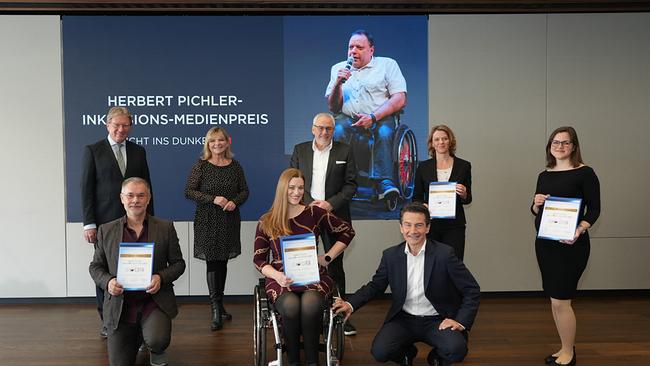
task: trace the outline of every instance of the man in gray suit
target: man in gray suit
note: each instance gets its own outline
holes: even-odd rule
[[[314,117],[312,127],[313,140],[296,145],[291,158],[290,166],[297,169],[301,170],[305,178],[304,203],[317,206],[332,212],[341,219],[351,222],[350,208],[349,204],[356,191],[357,186],[356,179],[357,171],[351,148],[347,144],[332,141],[335,123],[334,117],[328,113],[319,113]],[[345,296],[345,273],[343,267],[343,253],[329,263],[328,270],[337,285],[341,295]],[[326,253],[335,242],[327,233],[323,233],[321,238]],[[345,335],[353,335],[357,332],[350,323],[345,323]]]
[[[84,238],[89,243],[95,244],[97,240],[97,227],[124,215],[124,209],[118,200],[122,183],[125,178],[134,177],[141,177],[151,184],[150,175],[144,148],[127,140],[132,127],[132,116],[126,107],[112,107],[107,114],[106,121],[108,136],[90,145],[85,146],[83,154],[81,184]],[[100,288],[96,288],[97,309],[101,318],[103,311],[104,293]],[[148,207],[149,213],[153,215],[153,200]],[[102,328],[100,332],[102,337],[106,337],[106,329]]]
[[[111,366],[130,366],[134,365],[139,347],[143,339],[150,351],[150,364],[154,366],[167,365],[165,350],[171,341],[171,319],[177,315],[178,311],[172,283],[181,276],[185,269],[185,262],[182,256],[177,235],[172,222],[148,215],[146,210],[151,197],[148,182],[141,178],[133,177],[125,180],[122,185],[120,198],[127,215],[100,226],[97,235],[97,243],[93,259],[89,267],[90,274],[97,286],[107,291],[110,295],[104,299],[103,316],[104,325],[108,330],[108,348],[109,362]],[[151,282],[145,291],[126,291],[116,279],[119,255],[120,242],[154,242],[154,255]]]

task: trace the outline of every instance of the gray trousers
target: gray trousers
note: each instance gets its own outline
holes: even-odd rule
[[[157,354],[163,353],[170,344],[171,336],[171,319],[164,312],[157,308],[145,319],[136,324],[129,324],[124,322],[120,322],[117,329],[109,333],[107,342],[109,361],[110,366],[134,366],[138,351],[143,339],[146,344],[152,353]]]

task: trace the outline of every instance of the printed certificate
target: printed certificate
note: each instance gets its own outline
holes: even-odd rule
[[[431,218],[446,219],[454,219],[456,211],[456,198],[457,200],[456,188],[457,182],[431,182],[429,186],[429,198],[428,205],[430,216]]]
[[[144,291],[150,285],[151,281],[153,265],[154,243],[129,243],[121,242],[119,249],[119,256],[117,272],[117,282],[122,285],[125,291]]]
[[[280,238],[282,255],[285,275],[289,278],[293,280],[293,285],[303,285],[317,283],[320,281],[317,253],[317,246],[315,234],[310,233],[308,234],[286,236]]]
[[[538,238],[553,240],[573,240],[577,226],[581,203],[582,199],[574,198],[549,197],[545,200],[538,234]]]

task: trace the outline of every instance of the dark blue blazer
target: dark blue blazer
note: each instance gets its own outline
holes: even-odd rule
[[[441,317],[454,319],[461,324],[468,330],[472,327],[477,314],[480,300],[480,287],[472,275],[462,262],[455,255],[452,248],[445,244],[434,241],[427,240],[425,252],[425,263],[424,276],[425,296],[439,313]],[[407,258],[404,252],[406,242],[384,250],[378,269],[371,280],[346,300],[357,310],[377,295],[384,293],[389,284],[391,288],[393,301],[385,319],[385,323],[390,321],[401,311],[405,301],[407,288]]]

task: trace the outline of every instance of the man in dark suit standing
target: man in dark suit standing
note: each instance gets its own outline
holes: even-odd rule
[[[337,299],[332,309],[339,313],[344,313],[346,317],[376,296],[384,292],[390,284],[393,300],[382,327],[373,341],[371,352],[377,362],[393,361],[404,365],[410,365],[417,352],[414,342],[424,342],[434,347],[426,359],[430,365],[449,365],[463,360],[467,353],[467,332],[472,326],[478,310],[480,298],[480,286],[466,267],[454,254],[453,248],[445,244],[427,240],[426,234],[429,230],[429,213],[426,207],[418,203],[412,203],[403,207],[400,214],[400,229],[405,241],[384,251],[378,269],[370,282],[362,287],[345,301]]]
[[[136,176],[125,180],[121,188],[120,198],[127,215],[99,226],[95,253],[88,269],[97,286],[107,291],[111,295],[104,300],[104,324],[108,330],[108,352],[110,366],[131,366],[135,364],[138,349],[143,339],[150,351],[150,364],[154,366],[167,365],[166,351],[171,339],[171,319],[177,315],[178,309],[172,283],[182,275],[186,265],[183,259],[177,235],[172,222],[148,215],[146,210],[151,196],[147,181]],[[143,242],[154,243],[152,274],[150,283],[145,291],[126,291],[116,279],[119,256],[120,242]]]
[[[144,179],[151,185],[148,165],[144,148],[127,140],[132,127],[132,117],[126,107],[112,107],[106,117],[106,124],[108,132],[108,137],[90,145],[85,146],[83,153],[81,183],[84,238],[89,243],[95,244],[97,240],[97,229],[100,225],[125,215],[125,211],[119,200],[121,185],[125,178],[134,177],[140,177]],[[101,318],[104,295],[102,289],[96,288],[97,308]],[[100,333],[102,337],[106,338],[106,329],[102,327]],[[149,212],[153,215],[153,202],[148,207]]]
[[[314,117],[312,127],[313,140],[296,145],[291,158],[290,167],[301,170],[305,177],[304,202],[306,204],[318,206],[333,213],[341,219],[351,222],[350,208],[349,204],[356,191],[357,186],[356,179],[357,172],[351,148],[345,143],[333,142],[333,135],[335,123],[334,117],[328,113],[319,113]],[[341,295],[345,296],[345,274],[343,266],[343,253],[329,263],[328,270],[337,285]],[[326,232],[321,237],[325,252],[327,252],[335,242]],[[345,326],[345,335],[353,335],[357,332],[349,321]]]

